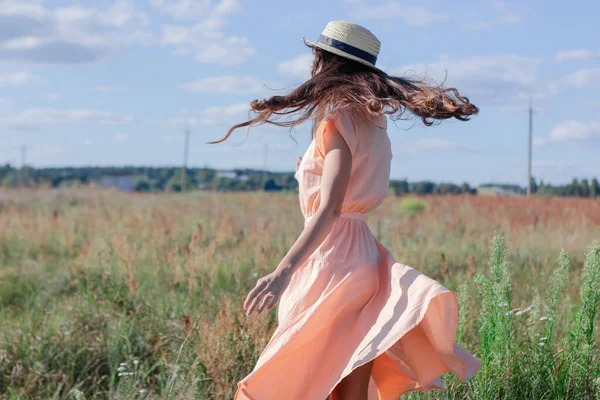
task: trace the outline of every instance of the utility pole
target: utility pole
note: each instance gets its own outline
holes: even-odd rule
[[[190,134],[190,130],[186,129],[185,133],[184,144],[184,155],[182,172],[181,181],[182,181],[181,186],[181,191],[184,192],[186,191],[187,166],[188,156],[189,140]]]
[[[528,114],[529,112],[529,118],[528,141],[528,173],[527,178],[528,176],[527,187],[527,196],[531,196],[532,192],[532,117],[533,113],[532,102],[530,99]]]

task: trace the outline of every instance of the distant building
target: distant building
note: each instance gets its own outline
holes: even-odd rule
[[[246,175],[242,173],[238,173],[235,171],[216,171],[216,177],[217,179],[222,178],[234,179],[240,181],[245,181],[249,179],[250,178]]]
[[[101,180],[103,188],[115,188],[123,192],[133,192],[135,189],[135,177],[132,175],[104,175]]]

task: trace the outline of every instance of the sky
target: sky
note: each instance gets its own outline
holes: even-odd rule
[[[342,20],[357,23],[372,31],[382,43],[377,66],[392,75],[423,78],[455,87],[481,109],[469,122],[451,120],[426,128],[417,120],[390,122],[388,131],[393,147],[391,178],[477,184],[493,182],[527,183],[527,138],[529,101],[533,103],[533,174],[537,180],[559,184],[600,175],[600,29],[597,18],[600,13],[599,1],[466,1],[332,0],[328,1],[158,0],[31,1],[0,0],[0,162],[20,166],[23,145],[28,166],[136,165],[161,166],[182,164],[185,129],[190,129],[189,166],[224,169],[245,168],[291,171],[311,140],[309,123],[291,129],[266,126],[236,131],[228,141],[215,145],[205,143],[222,137],[231,125],[246,119],[251,101],[290,90],[308,78],[312,54],[299,38],[316,40],[329,20]]]

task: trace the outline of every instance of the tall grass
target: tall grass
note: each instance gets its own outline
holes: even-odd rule
[[[231,399],[238,381],[250,372],[276,326],[276,311],[248,318],[242,310],[242,301],[258,277],[272,271],[303,228],[295,195],[255,193],[242,194],[130,195],[101,191],[62,192],[44,191],[1,192],[0,198],[0,399],[105,399]],[[429,398],[514,399],[593,399],[600,391],[598,311],[600,299],[600,242],[600,223],[598,202],[575,199],[486,199],[467,197],[428,197],[426,210],[409,217],[401,211],[398,199],[390,198],[368,218],[370,224],[378,223],[382,241],[398,259],[419,269],[457,291],[460,308],[457,341],[483,361],[482,370],[467,384],[447,375],[448,392],[429,392]],[[410,393],[406,398],[424,398],[420,393]]]

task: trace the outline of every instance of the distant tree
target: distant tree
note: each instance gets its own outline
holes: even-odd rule
[[[575,177],[570,185],[567,188],[566,194],[570,196],[580,196],[581,194],[581,189],[578,181]]]
[[[398,181],[394,181],[390,182],[390,185],[394,191],[394,192],[396,196],[400,196],[409,193],[409,185],[407,181],[405,180],[402,180]]]
[[[590,188],[587,179],[582,179],[580,183],[580,195],[584,197],[589,197],[590,193]]]
[[[265,183],[263,189],[263,190],[268,191],[275,191],[283,189],[280,187],[282,186],[277,185],[274,179],[273,178],[269,178]]]
[[[180,192],[182,188],[182,185],[180,177],[174,176],[173,176],[166,182],[165,186],[165,190],[170,191],[176,192]]]
[[[534,194],[538,192],[538,187],[537,183],[535,179],[535,177],[531,177],[531,190],[532,194]]]
[[[590,189],[590,197],[594,198],[600,196],[600,188],[598,180],[595,178],[593,178],[591,182]]]
[[[135,191],[144,192],[148,192],[152,190],[152,186],[150,182],[147,178],[143,177],[137,179],[134,188]]]
[[[432,182],[427,181],[423,181],[415,184],[414,191],[417,194],[423,195],[432,194],[435,186]]]
[[[469,187],[471,186],[465,182],[465,183],[462,184],[460,188],[460,192],[464,194],[477,194],[477,189]]]
[[[19,184],[19,179],[17,170],[13,170],[5,175],[2,180],[2,185],[4,186],[11,187],[15,187]]]

